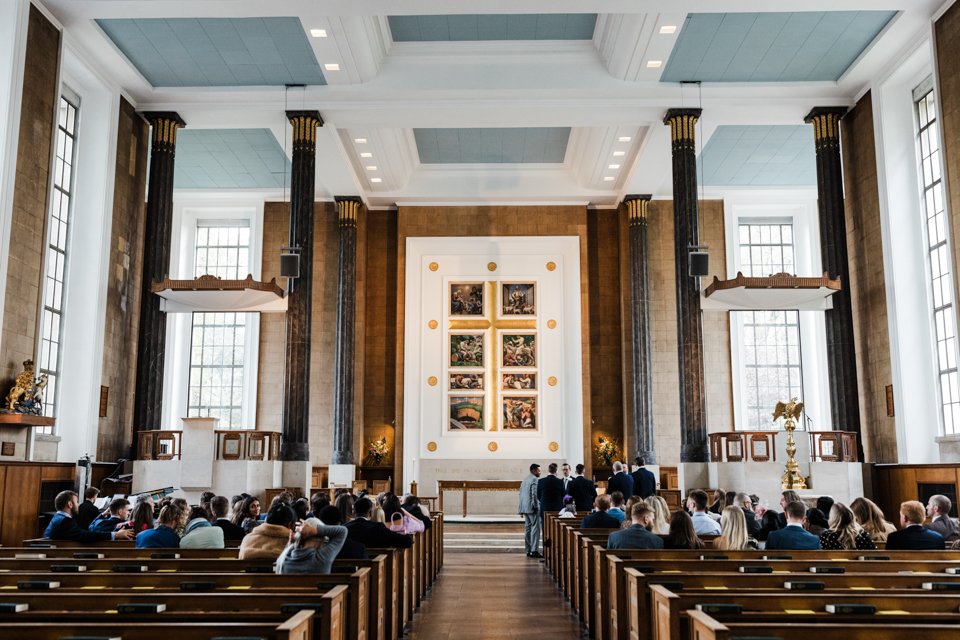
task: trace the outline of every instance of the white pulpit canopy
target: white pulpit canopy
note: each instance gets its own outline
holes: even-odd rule
[[[250,274],[243,280],[224,280],[208,274],[192,280],[174,280],[167,278],[160,282],[154,282],[150,290],[162,298],[161,310],[168,313],[219,312],[250,312],[281,313],[287,311],[287,300],[282,289],[277,284],[275,278],[268,282],[255,281]]]
[[[842,289],[840,279],[830,279],[826,273],[821,277],[801,277],[783,273],[765,277],[746,277],[738,271],[737,277],[729,280],[720,280],[715,276],[712,283],[701,293],[701,309],[705,311],[793,310],[823,310],[832,309],[831,296]]]

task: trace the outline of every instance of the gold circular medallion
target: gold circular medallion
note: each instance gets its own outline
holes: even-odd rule
[[[552,329],[556,328],[557,324],[556,320],[551,319],[547,323],[547,328]]]
[[[427,443],[427,450],[430,452],[434,452],[437,450],[438,446],[436,442],[431,441]]]
[[[496,452],[498,448],[498,444],[494,441],[492,441],[488,443],[487,447],[490,452]]]
[[[488,270],[492,272],[493,271],[495,271],[498,267],[496,263],[494,262],[490,262],[487,266]]]
[[[557,382],[557,378],[554,376],[550,376],[548,379],[548,385],[551,386],[556,386]]]
[[[438,382],[438,378],[435,376],[430,376],[428,379],[428,384],[431,386],[436,386]]]
[[[439,266],[437,262],[431,262],[429,265],[429,269],[434,272],[438,270]]]
[[[432,320],[428,322],[428,327],[432,330],[436,329],[438,327],[438,323],[436,320]]]
[[[546,265],[547,270],[551,272],[555,270],[557,266],[555,262],[549,261]]]
[[[554,441],[549,443],[549,447],[548,447],[551,452],[557,452],[559,448],[559,444],[558,443]]]

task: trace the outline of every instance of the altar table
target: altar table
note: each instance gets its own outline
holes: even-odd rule
[[[487,492],[491,491],[510,492],[517,492],[519,501],[519,490],[521,485],[521,481],[507,481],[469,480],[465,481],[461,480],[454,481],[450,480],[438,480],[439,510],[444,512],[443,501],[443,491],[458,491],[462,492],[462,516],[466,518],[467,512],[467,497],[469,492]]]

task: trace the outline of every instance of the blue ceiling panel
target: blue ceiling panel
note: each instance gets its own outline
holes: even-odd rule
[[[424,164],[492,164],[515,163],[563,163],[571,129],[567,127],[540,127],[534,128],[414,128],[420,162]]]
[[[178,132],[177,149],[175,168],[175,189],[283,188],[290,173],[290,162],[274,135],[267,129],[193,129],[186,128]]]
[[[662,82],[700,81],[705,82],[770,82],[837,81],[896,15],[896,11],[836,11],[830,12],[708,13],[689,13],[661,77]]]
[[[277,17],[273,18],[129,19],[97,19],[98,25],[153,87],[274,86],[292,84],[325,85],[326,81],[298,18]]]
[[[699,161],[705,187],[804,187],[816,185],[816,167],[813,131],[811,125],[781,126],[719,126],[703,149]]]
[[[389,16],[388,20],[394,42],[480,41],[513,40],[592,40],[598,14],[491,14],[487,15],[441,15]]]

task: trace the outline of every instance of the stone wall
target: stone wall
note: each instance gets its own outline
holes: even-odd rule
[[[36,352],[46,224],[50,186],[51,153],[54,136],[56,104],[59,91],[58,82],[60,42],[60,31],[32,4],[30,8],[25,59],[25,67],[12,213],[11,236],[2,330],[0,337],[0,387],[7,389],[15,376],[22,370],[22,361],[34,358]]]
[[[145,193],[149,144],[149,127],[128,102],[121,98],[117,138],[117,148],[105,319],[102,384],[109,388],[106,416],[100,418],[97,455],[97,460],[114,460],[120,457],[130,458],[134,427],[133,416],[140,296],[140,282],[143,264],[143,240],[145,217]]]
[[[960,4],[955,3],[935,24],[935,42],[939,81],[939,101],[942,111],[940,115],[944,147],[943,159],[948,197],[948,210],[951,220],[951,232],[954,254],[954,265],[953,269],[955,288],[960,281],[960,253],[957,249],[957,243],[960,238]]]
[[[850,283],[855,343],[857,347],[857,374],[859,383],[860,411],[865,459],[872,462],[893,463],[897,462],[896,419],[887,415],[886,386],[892,384],[889,329],[883,256],[872,98],[869,91],[842,120],[842,132],[847,242],[850,267]]]

